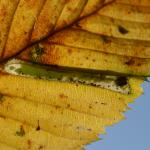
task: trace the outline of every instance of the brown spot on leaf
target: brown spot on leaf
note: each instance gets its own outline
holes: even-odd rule
[[[24,0],[28,2],[26,2],[29,8],[32,8],[36,5],[37,1],[38,0]]]
[[[71,54],[72,54],[72,49],[68,49],[68,53]]]
[[[66,8],[69,9],[67,10],[72,12],[73,11],[71,7]]]
[[[127,11],[127,14],[131,14],[131,11]]]
[[[108,62],[108,60],[106,59],[103,60],[106,62]]]
[[[57,65],[60,59],[60,54],[59,56],[60,49],[56,47],[58,46],[56,45],[50,45],[45,43],[43,44],[44,48],[44,54],[42,56],[40,61],[44,64],[46,64]]]
[[[2,16],[2,18],[6,18],[5,17],[7,14],[6,7],[4,5],[0,10],[0,16]]]
[[[111,39],[104,35],[101,35],[101,37],[104,43],[109,44],[107,43],[111,43]]]
[[[129,31],[127,29],[120,25],[118,25],[118,29],[121,34],[127,34]]]
[[[107,103],[102,102],[101,105],[107,105]]]
[[[4,97],[1,93],[0,96],[0,103],[4,102]]]
[[[38,125],[36,129],[36,131],[39,131],[40,130],[39,119],[38,121]]]
[[[70,108],[70,104],[67,104],[67,108]]]
[[[27,139],[28,149],[31,149],[32,145],[32,141],[29,139],[28,141]]]
[[[140,59],[130,58],[132,59],[130,59],[124,63],[127,65],[130,66],[141,66],[144,60]]]
[[[42,145],[40,145],[38,149],[39,150],[44,149],[44,146]]]
[[[91,60],[94,62],[97,60],[93,59]]]
[[[2,115],[0,115],[1,118],[6,119],[6,117]]]
[[[126,62],[125,63],[126,65],[131,66],[135,64],[135,60],[131,58],[132,59],[130,59]]]
[[[61,107],[57,105],[55,107],[56,109],[60,109]]]
[[[92,109],[92,107],[93,106],[89,105],[89,109]]]
[[[75,23],[75,27],[79,28],[83,28],[82,27],[79,23]]]
[[[61,94],[58,96],[62,99],[67,99],[69,97],[63,94]]]
[[[93,129],[89,128],[86,130],[91,132],[92,130]]]
[[[75,85],[78,87],[80,85],[76,83]]]

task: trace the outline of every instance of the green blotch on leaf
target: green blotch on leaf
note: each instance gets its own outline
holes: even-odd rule
[[[44,49],[41,44],[36,44],[32,50],[31,50],[30,54],[30,58],[33,62],[37,62],[41,60],[40,59],[43,53],[44,53]]]
[[[101,39],[102,39],[104,43],[110,43],[111,41],[107,36],[103,35],[101,35]]]
[[[70,68],[55,68],[50,66],[46,66],[42,65],[42,66],[37,64],[24,62],[20,62],[21,66],[21,67],[16,69],[15,72],[20,75],[31,76],[35,78],[44,79],[49,80],[58,81],[81,84],[104,88],[114,90],[112,89],[113,87],[115,92],[116,91],[126,94],[128,94],[128,91],[130,91],[130,86],[127,82],[128,78],[127,80],[126,77],[122,78],[118,76],[110,75],[106,75],[100,72],[92,72],[88,70],[74,70]],[[121,91],[117,90],[120,89]]]
[[[23,137],[25,135],[25,131],[22,125],[21,124],[19,131],[16,131],[16,135],[19,136]]]
[[[13,70],[14,70],[14,66],[12,66],[8,69]]]

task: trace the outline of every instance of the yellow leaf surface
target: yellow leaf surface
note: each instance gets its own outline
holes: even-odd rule
[[[129,78],[129,84],[131,88],[131,93],[128,95],[115,92],[105,89],[90,86],[77,84],[67,83],[56,81],[49,81],[30,78],[20,77],[21,76],[4,75],[0,75],[0,93],[7,95],[19,97],[27,99],[36,102],[38,102],[55,106],[59,106],[63,108],[68,108],[79,111],[79,112],[83,112],[101,117],[103,116],[108,118],[121,117],[118,113],[118,111],[125,111],[127,107],[127,103],[131,101],[141,95],[142,91],[142,89],[140,86],[143,81],[142,79],[134,78]],[[28,83],[30,83],[30,87],[29,85]],[[111,113],[113,112],[114,114]]]
[[[148,23],[135,22],[127,21],[112,18],[105,16],[97,14],[99,13],[94,13],[96,14],[90,15],[90,16],[83,19],[76,24],[76,26],[77,28],[85,30],[90,32],[104,35],[109,36],[113,36],[113,37],[129,39],[136,40],[141,40],[150,41],[150,24]]]
[[[109,126],[121,120],[120,119],[116,117],[116,120],[105,118],[101,118],[86,114],[67,109],[64,109],[58,106],[54,106],[56,107],[50,105],[37,103],[25,100],[19,98],[3,96],[3,102],[1,102],[0,109],[0,115],[17,120],[24,122],[36,128],[38,127],[41,129],[51,133],[57,136],[73,139],[80,140],[90,140],[95,139],[96,136],[101,133],[105,133],[105,129],[104,131],[105,126]]]
[[[86,5],[87,0],[70,0],[65,6],[63,10],[62,11],[62,12],[57,21],[57,23],[55,27],[55,30],[59,30],[66,26],[67,26],[73,23],[79,18],[81,13],[82,13],[83,10],[85,5]]]
[[[44,148],[44,150],[68,150],[76,148],[78,146],[80,146],[89,142],[85,141],[71,140],[55,136],[47,132],[40,130],[36,130],[36,128],[34,128],[25,124],[25,123],[17,121],[11,119],[5,118],[0,117],[0,142],[1,142],[7,145],[11,146],[20,150],[38,150],[40,146]],[[96,137],[95,138],[96,140]]]
[[[119,3],[127,4],[131,5],[135,5],[144,6],[150,7],[150,1],[148,0],[115,0]]]
[[[42,54],[38,56],[36,52],[36,45],[34,45],[25,50],[18,58],[23,60],[36,62],[40,64],[54,65],[59,66],[85,69],[98,70],[106,73],[119,74],[129,75],[142,76],[149,76],[150,74],[150,59],[145,59],[133,57],[116,55],[104,52],[97,51],[86,49],[79,48],[68,46],[61,45],[50,43],[48,42],[50,41],[45,41],[40,43],[40,44],[42,48],[43,52]]]
[[[9,29],[11,25],[11,22],[13,18],[13,16],[17,7],[19,0],[1,0],[0,3],[0,42],[1,40],[0,45],[0,58],[3,52],[3,50],[5,46],[5,44],[7,40]]]
[[[129,5],[118,3],[112,3],[112,4],[104,6],[103,8],[98,11],[98,14],[101,15],[107,16],[113,18],[122,20],[127,21],[137,22],[150,23],[150,9],[149,7],[139,6],[135,6]]]
[[[118,55],[129,56],[143,58],[150,58],[150,43],[147,41],[130,40],[118,38],[110,37],[93,33],[92,33],[82,30],[70,28],[68,28],[66,29],[54,34],[54,35],[49,37],[47,41],[50,43],[55,44],[62,45],[66,46],[79,48],[93,50],[103,52],[110,53]]]
[[[0,149],[3,150],[18,150],[15,148],[2,143],[0,143]]]
[[[17,8],[13,18],[8,36],[8,38],[5,47],[3,55],[3,57],[9,57],[17,53],[21,49],[25,48],[27,45],[30,39],[30,35],[37,17],[44,3],[44,0],[20,0],[19,4]]]

